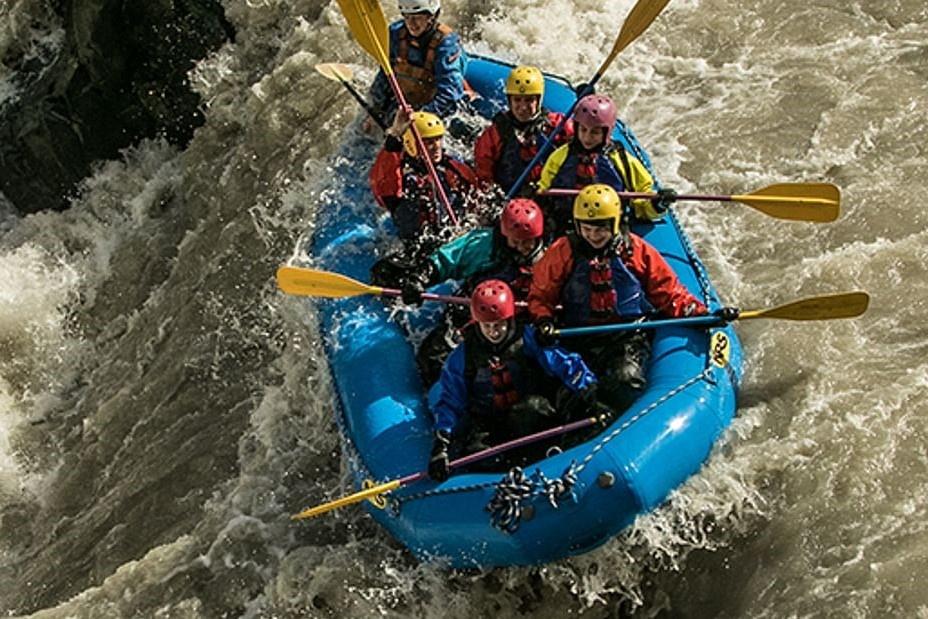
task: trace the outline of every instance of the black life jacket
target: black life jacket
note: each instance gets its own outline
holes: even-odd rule
[[[499,113],[492,119],[501,139],[501,153],[494,166],[494,179],[506,192],[510,189],[540,149],[546,138],[554,129],[556,125],[553,121],[553,114],[543,110],[535,118],[525,123],[518,123],[509,111]],[[542,159],[529,174],[528,180],[537,180],[540,176],[544,162]]]

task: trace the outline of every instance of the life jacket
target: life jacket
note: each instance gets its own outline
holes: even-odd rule
[[[493,244],[492,255],[493,267],[469,278],[464,287],[465,290],[474,290],[479,283],[492,279],[496,279],[506,282],[510,287],[517,301],[526,301],[531,284],[532,278],[532,264],[520,264],[515,256],[515,250],[509,249],[504,236],[497,227],[493,233]],[[522,311],[522,308],[517,308],[517,312]],[[540,248],[539,253],[544,249]]]
[[[630,166],[625,149],[619,144],[611,143],[601,150],[588,151],[581,146],[579,139],[575,139],[570,142],[567,154],[552,183],[552,187],[559,188],[572,188],[581,189],[586,186],[595,183],[603,183],[611,186],[617,191],[628,191],[625,178],[631,178]],[[617,163],[621,163],[622,173],[618,168]]]
[[[494,179],[499,186],[508,191],[513,185],[540,149],[546,138],[556,127],[555,114],[543,110],[534,119],[520,126],[508,111],[499,113],[492,119],[501,139],[501,150],[500,155],[494,166]],[[532,170],[528,177],[529,181],[537,180],[540,176],[544,161],[540,161]]]
[[[591,256],[585,242],[574,233],[568,233],[573,259],[573,267],[561,291],[564,322],[569,326],[609,323],[637,319],[650,311],[651,307],[637,278],[627,267],[619,252],[613,249],[600,256]]]
[[[403,156],[402,184],[404,200],[415,203],[418,209],[420,228],[444,225],[447,221],[447,214],[434,190],[431,178],[421,159]],[[466,209],[466,193],[470,185],[454,164],[452,159],[446,155],[435,167],[452,209],[459,218],[463,216]]]
[[[532,361],[524,355],[522,328],[517,326],[506,342],[495,346],[486,341],[476,325],[466,331],[464,336],[465,356],[465,380],[468,387],[469,414],[485,419],[495,415],[504,414],[516,404],[535,387],[537,373]]]
[[[434,70],[436,51],[444,38],[454,31],[448,26],[439,23],[431,31],[426,42],[423,61],[421,65],[411,63],[409,57],[411,47],[420,49],[420,39],[412,36],[405,25],[401,26],[398,31],[398,44],[397,55],[393,64],[393,71],[409,104],[416,108],[420,107],[431,101],[437,93]]]

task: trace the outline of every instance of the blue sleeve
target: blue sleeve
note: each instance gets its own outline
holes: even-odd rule
[[[382,114],[391,105],[394,100],[394,96],[388,79],[382,68],[379,69],[369,90],[369,94],[372,107]],[[403,20],[398,20],[390,24],[388,33],[389,45],[389,59],[392,65],[394,64],[398,49],[398,35],[399,29],[403,24]],[[392,122],[392,119],[383,119],[388,123]]]
[[[489,270],[493,267],[493,230],[489,228],[480,228],[469,232],[439,247],[430,257],[439,282],[449,279],[462,280]]]
[[[566,350],[558,346],[541,347],[538,343],[535,334],[535,328],[529,325],[524,328],[523,335],[524,351],[538,363],[548,375],[558,378],[573,394],[597,382],[595,374],[590,370],[580,355]]]
[[[454,114],[457,110],[458,104],[465,96],[464,85],[464,73],[466,69],[467,59],[457,33],[452,32],[445,37],[435,50],[435,63],[434,67],[437,92],[432,101],[423,106],[423,110],[444,117]]]
[[[463,343],[455,348],[445,362],[439,380],[430,392],[430,405],[434,419],[435,430],[443,430],[453,435],[461,419],[465,414],[468,403],[468,395],[465,377],[465,347]]]

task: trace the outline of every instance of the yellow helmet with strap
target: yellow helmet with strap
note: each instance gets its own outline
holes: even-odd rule
[[[612,234],[619,234],[623,209],[621,201],[617,193],[611,186],[603,184],[593,184],[585,187],[579,192],[574,201],[573,210],[573,217],[575,222],[604,222],[612,219]]]
[[[433,138],[439,138],[445,134],[445,128],[443,122],[437,115],[426,112],[414,112],[412,115],[412,124],[423,140]],[[416,141],[411,129],[407,129],[403,135],[403,142],[406,152],[414,158],[417,154]]]
[[[544,78],[541,72],[538,68],[531,66],[518,66],[512,70],[507,78],[504,91],[506,95],[533,95],[542,97],[544,93]]]

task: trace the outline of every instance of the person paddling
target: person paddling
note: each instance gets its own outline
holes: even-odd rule
[[[389,26],[389,60],[401,88],[409,104],[415,109],[431,113],[444,118],[454,114],[467,96],[464,78],[467,60],[458,35],[448,26],[438,21],[441,9],[440,0],[399,0],[398,5],[402,18]],[[397,102],[382,68],[377,74],[370,88],[371,108],[384,124],[389,123],[397,108]],[[376,121],[368,117],[362,126],[366,132],[373,130]]]
[[[471,315],[477,326],[467,330],[462,343],[457,346],[445,362],[440,379],[429,392],[429,405],[434,417],[435,434],[428,467],[429,477],[439,482],[449,477],[451,454],[463,455],[555,425],[559,420],[552,402],[559,398],[566,401],[561,418],[586,415],[596,406],[596,378],[579,355],[555,346],[543,346],[536,340],[534,326],[517,323],[513,292],[504,281],[488,280],[478,285],[471,298]]]
[[[545,139],[563,119],[563,114],[545,110],[542,106],[545,85],[543,73],[534,66],[517,66],[509,73],[504,88],[509,108],[496,114],[489,125],[476,140],[474,152],[475,169],[482,188],[486,189],[497,185],[504,193],[510,189],[539,150]],[[573,123],[569,119],[555,141],[556,145],[566,144],[573,136]],[[528,177],[528,181],[537,182],[541,174],[542,162],[533,168]],[[529,195],[533,190],[531,185],[525,183],[519,195]]]
[[[544,222],[541,208],[531,199],[517,198],[509,202],[500,214],[498,226],[474,229],[437,249],[422,266],[393,268],[393,277],[388,276],[392,266],[379,262],[371,272],[376,285],[402,288],[402,300],[408,304],[420,304],[426,288],[447,280],[463,281],[461,294],[469,295],[480,282],[490,279],[499,279],[509,285],[517,302],[526,300],[531,282],[532,265],[542,256],[546,244],[543,236]],[[460,306],[450,306],[438,326],[423,340],[417,355],[420,374],[425,384],[432,384],[436,380],[447,355],[459,341],[459,330],[469,320],[469,312]]]
[[[528,308],[538,330],[538,340],[543,346],[555,341],[555,320],[565,327],[573,327],[639,320],[655,311],[665,316],[676,317],[707,314],[707,307],[688,291],[658,251],[642,238],[625,230],[622,204],[614,189],[606,184],[592,184],[582,189],[575,199],[573,209],[574,230],[554,242],[533,269],[533,279],[528,298]],[[646,368],[651,348],[651,331],[632,331],[613,335],[571,339],[568,343],[572,350],[579,352],[600,378],[599,393],[606,404],[618,411],[626,409],[643,390],[646,382]],[[559,316],[555,309],[559,303],[563,309]]]
[[[471,167],[444,150],[442,141],[446,130],[442,120],[434,114],[416,111],[410,116],[398,109],[392,125],[388,128],[384,145],[378,154],[369,175],[370,185],[376,201],[390,213],[400,239],[404,241],[407,255],[425,255],[440,244],[442,233],[449,223],[447,215],[436,198],[432,180],[425,165],[418,155],[416,143],[410,127],[413,122],[423,141],[427,153],[435,167],[451,206],[459,220],[469,211],[474,203],[476,187],[476,177]]]
[[[654,184],[652,176],[641,162],[611,137],[617,118],[617,107],[611,98],[598,94],[584,96],[577,104],[574,116],[576,134],[569,143],[559,147],[548,158],[540,174],[537,190],[543,192],[553,188],[580,189],[594,183],[607,184],[617,191],[652,192]],[[635,218],[643,220],[660,219],[677,194],[671,189],[665,188],[658,191],[658,197],[653,200],[632,200],[629,206]],[[542,203],[548,207],[548,221],[557,236],[570,229],[571,199],[548,198]]]

